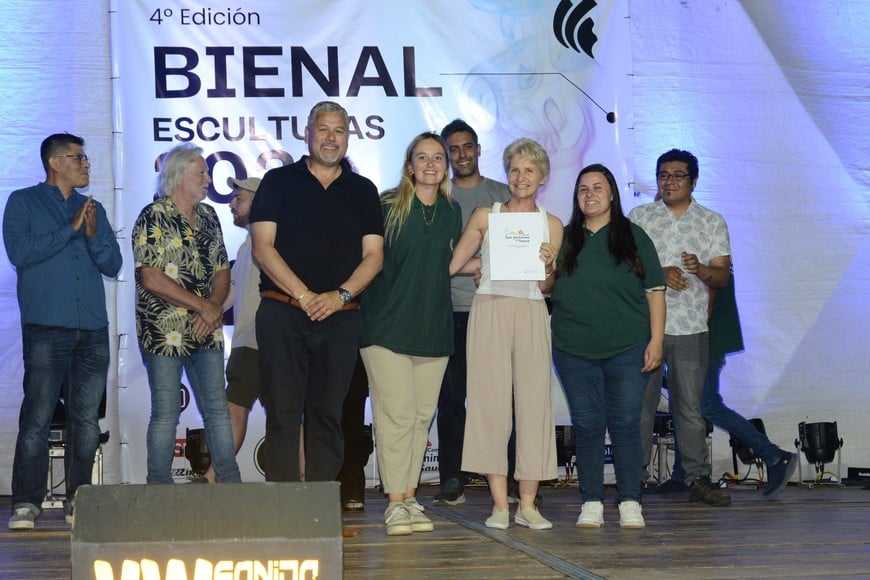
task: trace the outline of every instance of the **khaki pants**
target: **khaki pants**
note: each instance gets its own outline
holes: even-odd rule
[[[448,357],[424,357],[399,354],[380,346],[369,346],[359,350],[368,375],[376,442],[376,449],[382,484],[386,493],[403,493],[408,489],[417,487],[428,439],[430,425],[435,412],[444,372],[448,361]]]
[[[463,449],[462,470],[474,473],[508,475],[507,447],[512,427],[512,412],[516,423],[516,465],[514,477],[518,480],[547,480],[557,478],[554,406],[551,382],[552,368],[551,337],[545,301],[477,294],[470,309],[467,345],[468,391],[467,413]]]

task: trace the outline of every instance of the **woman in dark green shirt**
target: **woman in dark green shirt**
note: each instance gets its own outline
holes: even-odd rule
[[[384,268],[362,295],[361,308],[363,319],[361,354],[369,379],[377,452],[382,484],[390,502],[385,514],[387,535],[402,535],[433,530],[433,524],[425,515],[415,496],[430,425],[435,412],[443,375],[453,348],[452,313],[449,267],[453,247],[462,233],[461,209],[451,200],[447,148],[440,136],[427,132],[417,136],[408,147],[400,185],[382,195],[381,204],[385,227]]]
[[[642,468],[640,418],[649,372],[661,365],[665,322],[664,277],[653,243],[641,228],[629,222],[623,213],[614,176],[605,166],[596,163],[580,171],[575,187],[571,221],[565,229],[565,244],[557,262],[557,275],[552,293],[553,310],[551,321],[554,362],[569,404],[576,441],[576,454],[583,504],[576,526],[597,528],[603,524],[605,429],[610,432],[617,485],[621,528],[641,528],[645,526],[640,503],[640,475]]]

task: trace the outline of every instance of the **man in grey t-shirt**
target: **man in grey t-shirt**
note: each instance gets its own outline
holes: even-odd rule
[[[443,380],[438,404],[437,423],[441,492],[434,497],[435,505],[456,505],[464,503],[464,486],[467,481],[460,470],[466,413],[465,407],[466,391],[466,337],[469,311],[476,288],[473,276],[456,275],[452,280],[452,292],[455,354],[450,357]],[[505,184],[483,177],[480,172],[478,162],[481,150],[475,130],[461,119],[456,119],[443,128],[441,135],[447,143],[453,175],[453,197],[461,208],[464,228],[475,208],[482,206],[491,206],[493,202],[506,202],[510,197],[510,191]]]

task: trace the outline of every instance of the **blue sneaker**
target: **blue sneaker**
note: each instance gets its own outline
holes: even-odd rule
[[[783,451],[777,463],[767,466],[768,476],[768,480],[766,488],[763,494],[766,498],[771,499],[784,490],[787,485],[797,466],[797,458],[795,454]]]
[[[32,530],[35,526],[35,521],[41,512],[40,508],[27,502],[15,504],[13,509],[13,513],[8,522],[8,528],[13,531],[26,530]]]

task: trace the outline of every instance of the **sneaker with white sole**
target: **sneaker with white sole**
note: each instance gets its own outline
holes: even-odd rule
[[[510,514],[508,509],[499,510],[494,506],[490,517],[485,520],[485,527],[503,530],[508,529],[510,522]]]
[[[413,531],[408,511],[404,503],[396,501],[390,503],[385,511],[385,518],[386,532],[388,536],[405,535],[410,535]]]
[[[412,532],[428,532],[433,531],[434,527],[432,522],[423,512],[423,507],[418,503],[414,497],[404,499],[404,504],[408,514]]]
[[[433,505],[439,506],[443,505],[450,506],[456,506],[464,504],[466,500],[464,493],[464,482],[457,478],[449,478],[441,485],[441,491],[433,499]]]
[[[645,522],[642,513],[642,506],[636,501],[628,500],[623,501],[619,504],[620,522],[620,527],[624,529],[641,529],[645,527]]]
[[[602,527],[604,523],[603,514],[603,503],[600,501],[588,501],[583,503],[581,511],[576,523],[576,526],[582,528],[598,528]]]
[[[8,522],[8,528],[13,531],[26,530],[32,530],[35,526],[35,521],[41,512],[41,508],[29,503],[18,503],[13,509],[13,513]]]
[[[521,507],[517,509],[515,517],[515,522],[530,529],[537,530],[551,529],[553,525],[552,523],[541,515],[537,509],[533,508],[523,508]]]
[[[433,500],[433,505],[440,506],[457,506],[462,505],[466,503],[466,499],[464,492],[454,497],[448,496],[444,494],[437,494]]]

